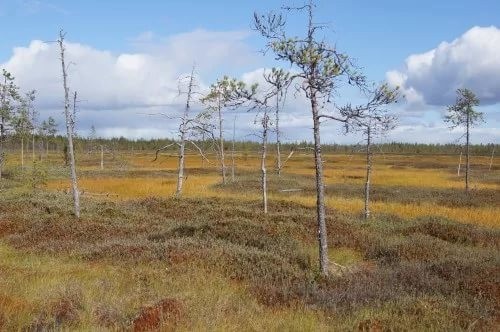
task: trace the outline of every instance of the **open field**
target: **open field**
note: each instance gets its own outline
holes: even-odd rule
[[[260,162],[256,153],[237,154],[236,180],[222,187],[216,165],[202,164],[198,156],[189,156],[183,198],[174,198],[177,157],[164,155],[154,164],[150,153],[119,153],[106,157],[104,170],[99,169],[98,154],[77,155],[77,162],[83,196],[81,221],[72,218],[67,171],[58,153],[38,165],[47,172],[47,183],[34,191],[30,186],[31,165],[21,172],[17,155],[8,156],[7,178],[1,181],[0,218],[0,330],[42,330],[46,329],[105,330],[129,329],[261,331],[276,330],[298,331],[357,330],[366,331],[395,330],[460,330],[489,331],[500,327],[500,158],[496,158],[489,172],[489,157],[473,157],[472,162],[472,194],[466,195],[463,190],[463,178],[456,175],[457,156],[378,155],[375,159],[372,199],[373,218],[367,223],[362,220],[364,168],[362,155],[325,155],[325,173],[327,188],[329,257],[337,264],[330,277],[324,278],[318,275],[314,198],[313,160],[310,154],[297,154],[288,161],[281,179],[271,173],[269,180],[270,214],[261,214],[258,166]]]

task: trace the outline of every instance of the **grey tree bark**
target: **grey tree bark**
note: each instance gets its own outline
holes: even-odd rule
[[[100,145],[100,169],[103,170],[104,168],[104,146],[102,145]]]
[[[234,117],[233,126],[233,130],[232,145],[231,158],[232,160],[231,175],[232,182],[236,181],[235,180],[235,134],[236,130],[235,128],[236,120],[236,116]]]
[[[21,136],[21,169],[24,169],[24,138],[25,137]]]
[[[461,167],[462,157],[462,150],[460,153],[458,166],[457,169],[457,176],[460,176]]]
[[[277,169],[277,173],[280,178],[281,176],[282,165],[281,156],[281,135],[279,123],[280,117],[279,118],[280,104],[279,95],[280,91],[277,92],[276,99],[275,121],[276,131],[276,147]]]
[[[189,115],[191,104],[193,90],[194,84],[194,71],[195,69],[193,65],[191,74],[189,78],[188,88],[187,95],[186,103],[183,115],[181,118],[180,131],[180,141],[178,153],[179,160],[178,169],[178,175],[176,191],[175,195],[177,196],[181,195],[184,181],[185,159],[185,153],[186,137],[188,129],[188,124],[190,120]]]
[[[320,128],[320,121],[317,101],[314,89],[310,88],[310,97],[311,109],[313,117],[314,152],[315,166],[316,198],[317,222],[318,232],[317,236],[319,245],[319,260],[320,270],[323,275],[328,275],[328,252],[327,235],[325,209],[325,200],[324,198],[325,194],[323,178],[323,164],[321,151]]]
[[[470,165],[470,116],[470,112],[467,112],[466,121],[466,168],[465,183],[465,187],[467,194],[469,191],[469,185]]]
[[[371,170],[372,166],[371,140],[371,128],[372,127],[368,126],[367,131],[366,157],[366,171],[365,192],[364,213],[365,219],[368,219],[370,216],[369,202],[370,192]]]
[[[226,184],[226,173],[225,158],[224,149],[223,128],[222,106],[221,104],[220,97],[221,96],[218,96],[218,111],[219,133],[219,143],[220,165],[220,169],[222,180],[222,184]]]
[[[33,132],[32,137],[32,162],[36,161],[35,160],[35,135]]]
[[[70,109],[69,90],[67,83],[67,68],[65,62],[65,52],[64,37],[65,35],[61,29],[58,42],[60,47],[60,57],[62,69],[64,96],[64,109],[66,126],[68,143],[68,147],[70,166],[70,175],[74,206],[74,214],[78,219],[80,216],[80,200],[77,179],[75,160],[73,141],[74,118],[73,115],[75,111],[73,108],[73,114]],[[73,104],[75,109],[76,103],[77,94],[75,91],[74,95]]]
[[[262,119],[263,132],[262,133],[262,142],[261,165],[261,182],[262,196],[264,213],[267,214],[268,212],[267,188],[267,173],[266,162],[267,152],[268,134],[269,118],[266,111],[264,111],[264,115]]]
[[[495,152],[495,147],[493,147],[492,153],[490,159],[489,168],[489,170],[490,172],[493,164],[493,160]]]

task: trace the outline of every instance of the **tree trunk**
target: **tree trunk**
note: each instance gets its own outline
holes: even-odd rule
[[[365,191],[364,214],[366,220],[370,217],[369,202],[370,191],[371,169],[372,165],[371,144],[371,130],[370,126],[368,126],[367,130],[367,134],[366,157],[366,174]]]
[[[24,137],[21,136],[21,169],[24,169]]]
[[[185,142],[184,133],[182,133],[181,136],[181,141],[179,147],[179,159],[178,172],[178,176],[176,192],[176,196],[180,195],[182,191],[183,182],[184,178],[185,152]]]
[[[457,175],[459,178],[460,174],[461,167],[462,155],[462,150],[460,153],[458,166],[457,169]]]
[[[103,145],[100,145],[100,169],[103,170],[104,170],[104,149]]]
[[[223,129],[222,107],[222,106],[219,99],[218,109],[219,131],[219,137],[220,159],[220,164],[221,170],[222,184],[226,185],[226,170],[225,161],[224,150]]]
[[[203,130],[202,135],[202,144],[201,149],[204,149],[205,147],[205,133]],[[205,166],[205,159],[203,155],[201,155],[201,168],[203,169]]]
[[[231,155],[232,161],[231,175],[232,181],[233,183],[235,180],[235,131],[236,115],[233,122],[233,130],[232,147],[232,151]]]
[[[276,123],[276,147],[277,167],[277,173],[280,178],[281,175],[281,171],[282,167],[281,156],[280,147],[281,149],[281,143],[280,139],[281,139],[280,135],[279,118],[279,90],[278,93],[276,97],[276,110],[275,115],[276,115],[275,119]]]
[[[32,162],[36,161],[35,160],[35,137],[36,136],[32,135]]]
[[[262,145],[261,166],[261,178],[262,196],[264,213],[267,214],[268,210],[267,197],[267,174],[266,163],[267,145],[268,123],[268,119],[267,114],[264,114],[264,117],[262,121],[263,127]]]
[[[321,152],[320,129],[320,125],[319,112],[316,98],[314,93],[312,91],[310,99],[313,118],[314,146],[315,170],[316,194],[317,202],[316,202],[318,234],[319,254],[319,265],[321,274],[326,275],[328,274],[328,251],[327,236],[326,223],[325,208],[324,195],[323,172],[323,164]]]
[[[465,183],[465,187],[467,194],[469,191],[469,185],[470,165],[470,145],[469,147],[470,141],[470,113],[468,110],[467,114],[466,143],[466,170]]]
[[[494,155],[495,151],[495,147],[493,147],[493,148],[490,160],[489,166],[489,170],[490,172],[492,167]]]
[[[176,191],[176,196],[181,195],[184,180],[185,158],[185,146],[186,136],[188,128],[187,127],[189,119],[190,104],[192,96],[192,92],[194,84],[194,72],[195,68],[193,66],[189,82],[186,103],[183,116],[181,120],[180,131],[179,159],[178,172],[178,177]]]
[[[5,134],[5,117],[2,116],[1,120],[0,129],[0,181],[2,178],[2,174],[5,158],[4,144]],[[4,104],[4,100],[2,100],[2,107]]]
[[[73,142],[73,132],[74,120],[70,111],[69,94],[69,89],[67,85],[67,75],[64,54],[65,49],[64,44],[64,36],[61,31],[59,41],[61,60],[63,80],[64,96],[65,100],[64,107],[66,123],[67,134],[69,155],[70,163],[70,173],[72,190],[74,205],[74,213],[77,218],[81,217],[80,216],[80,205],[79,192],[77,182],[76,168],[75,161]],[[76,102],[76,91],[74,97],[74,102]]]
[[[4,164],[5,158],[4,143],[5,137],[6,123],[6,119],[3,113],[1,117],[0,130],[0,181],[2,178],[2,172]],[[7,77],[4,76],[4,83],[2,91],[1,100],[1,107],[4,107],[6,102],[7,94]]]

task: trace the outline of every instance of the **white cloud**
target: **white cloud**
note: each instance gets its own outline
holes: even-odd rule
[[[259,66],[259,55],[246,44],[249,33],[244,31],[222,32],[212,32],[204,30],[195,31],[162,38],[149,31],[132,40],[137,51],[119,54],[76,43],[67,42],[67,61],[74,63],[69,67],[70,88],[78,91],[81,100],[78,118],[78,133],[86,136],[92,123],[96,126],[98,134],[106,137],[123,136],[134,138],[145,137],[174,137],[178,125],[176,120],[147,115],[162,113],[174,114],[183,108],[183,96],[178,96],[178,77],[190,71],[193,62],[197,62],[198,84],[203,91],[211,81],[232,69],[243,80],[249,84],[257,82],[265,86],[262,76],[264,69],[250,70]],[[38,89],[37,105],[43,118],[53,115],[62,125],[62,101],[63,97],[61,71],[57,44],[33,41],[27,46],[15,48],[10,58],[0,65],[12,73],[23,90]],[[396,140],[421,141],[427,139],[431,142],[451,140],[452,134],[445,129],[425,126],[420,111],[429,109],[424,104],[429,102],[429,91],[414,82],[429,79],[431,71],[429,67],[437,66],[438,50],[408,58],[406,70],[389,72],[388,79],[404,88],[408,99],[425,106],[406,113],[415,122],[414,126],[402,126],[388,137]],[[307,101],[301,93],[295,96],[293,86],[289,93],[281,121],[285,141],[308,140],[312,138],[310,109]],[[239,139],[253,139],[249,135],[260,128],[254,123],[255,113],[240,111],[236,125]],[[325,143],[358,142],[357,137],[340,135],[339,127],[332,123],[324,123],[322,137]],[[500,133],[493,128],[477,128],[475,134],[477,142],[500,141]],[[477,62],[482,66],[470,62],[475,71],[467,69],[466,73],[483,72],[481,68],[500,61],[489,56]],[[483,98],[495,78],[493,73],[485,77]],[[232,130],[233,113],[226,116],[226,128],[229,134]],[[453,45],[463,43],[456,41],[446,47],[455,49]],[[494,98],[498,90],[491,91]],[[194,105],[194,113],[200,105]],[[485,42],[487,49],[492,46]],[[461,77],[470,77],[461,73]],[[450,94],[454,95],[453,87]],[[490,54],[486,51],[480,53]]]
[[[67,42],[66,62],[70,64],[69,71],[70,89],[78,91],[80,96],[86,101],[86,107],[98,109],[117,109],[136,106],[155,106],[169,104],[177,93],[177,81],[180,75],[189,71],[190,67],[196,62],[197,73],[204,74],[223,64],[227,66],[238,66],[251,62],[254,57],[244,41],[248,36],[248,32],[212,32],[204,30],[198,30],[171,36],[162,42],[156,43],[156,49],[148,48],[141,52],[126,54],[114,54],[105,50],[99,50],[83,44]],[[57,43],[44,43],[35,39],[26,47],[15,47],[12,56],[1,66],[14,74],[19,85],[25,89],[37,89],[39,93],[39,106],[47,108],[60,107],[62,103],[61,70]],[[154,39],[154,34],[147,32],[138,37],[141,41]]]
[[[442,106],[454,102],[456,89],[464,87],[472,89],[478,96],[483,104],[492,104],[500,102],[500,56],[500,28],[492,27],[474,27],[452,42],[443,42],[434,49],[421,54],[415,54],[408,57],[402,70],[389,71],[386,76],[387,80],[392,84],[401,86],[410,105],[412,104],[419,105],[425,104]]]

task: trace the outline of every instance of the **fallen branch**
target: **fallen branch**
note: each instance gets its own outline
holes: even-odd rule
[[[154,162],[155,161],[158,159],[158,155],[160,151],[167,149],[167,148],[176,144],[179,144],[175,142],[174,142],[156,150],[155,157],[152,161]]]

